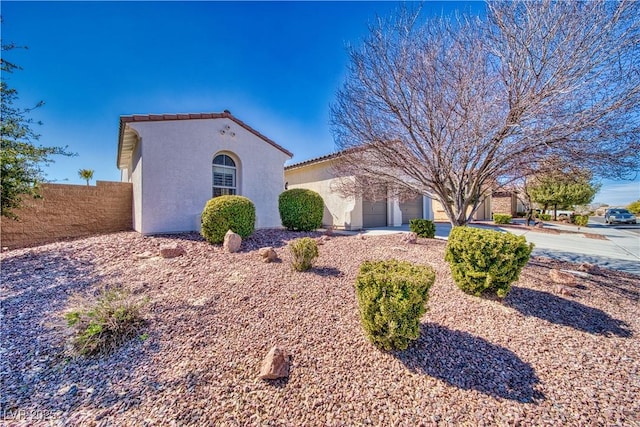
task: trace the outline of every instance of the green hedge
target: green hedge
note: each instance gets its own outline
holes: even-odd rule
[[[436,231],[434,222],[429,220],[423,219],[411,219],[409,225],[411,231],[416,233],[419,237],[428,238],[435,238],[435,231]]]
[[[520,271],[528,261],[534,244],[528,244],[523,236],[517,236],[507,233],[470,227],[454,227],[449,236],[444,258],[450,265],[453,278],[459,288],[466,293],[478,296],[484,296],[495,295],[500,298],[504,298],[510,290],[511,284],[519,278]]]
[[[324,210],[324,203],[320,195],[315,191],[304,189],[289,189],[280,194],[279,199],[279,211],[282,225],[289,230],[308,231],[316,230],[322,226],[322,221]]]
[[[289,243],[290,251],[292,255],[292,267],[298,271],[305,271],[311,268],[314,262],[319,255],[317,243],[315,240],[309,237],[303,237],[305,238],[296,239]]]
[[[588,225],[589,215],[581,215],[575,214],[577,215],[572,215],[570,218],[571,223],[572,223],[578,226],[586,226]]]
[[[512,219],[512,215],[502,214],[495,214],[494,213],[493,218],[495,224],[510,224]]]
[[[201,234],[207,241],[214,244],[218,244],[224,242],[224,237],[228,230],[231,230],[244,238],[251,236],[255,229],[255,207],[252,201],[246,197],[233,195],[224,195],[210,199],[205,206],[201,218]]]
[[[539,214],[538,213],[537,218],[538,218],[543,221],[551,221],[552,215],[550,214],[541,214],[543,213]]]
[[[428,299],[429,290],[435,279],[435,272],[431,267],[412,264],[395,260],[385,261],[366,261],[361,264],[359,273],[356,280],[356,290],[362,326],[368,339],[378,347],[385,350],[400,349],[406,349],[410,341],[418,338],[420,333],[420,319],[425,312]]]

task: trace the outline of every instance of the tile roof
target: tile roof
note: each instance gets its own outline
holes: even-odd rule
[[[119,139],[117,164],[120,169],[123,151],[127,149],[133,150],[132,144],[123,144],[125,137],[125,128],[127,123],[140,122],[183,120],[212,119],[217,119],[226,118],[231,120],[243,128],[286,154],[292,158],[293,154],[272,140],[232,115],[230,111],[226,110],[221,113],[188,113],[166,114],[153,114],[120,116]]]

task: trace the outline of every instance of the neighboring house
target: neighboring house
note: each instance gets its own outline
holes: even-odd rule
[[[207,201],[213,197],[225,194],[233,194],[245,196],[252,200],[256,208],[256,228],[277,227],[281,225],[278,209],[278,197],[284,188],[284,162],[293,156],[290,152],[225,111],[220,113],[141,115],[121,116],[117,160],[117,165],[121,172],[121,181],[133,183],[133,223],[135,230],[144,234],[196,231],[200,229],[200,215]]]
[[[517,197],[517,193],[512,191],[494,191],[491,196],[490,202],[492,214],[502,214],[511,215],[512,217],[516,217],[518,213],[524,214],[526,209],[522,201]]]
[[[324,201],[325,205],[323,220],[323,226],[332,226],[339,229],[354,230],[372,227],[397,226],[408,223],[410,219],[417,218],[433,219],[433,212],[431,199],[417,194],[414,199],[401,202],[391,197],[378,201],[365,200],[361,197],[351,196],[344,196],[335,191],[340,179],[349,179],[349,177],[339,177],[332,165],[338,154],[328,155],[294,164],[285,167],[285,180],[288,189],[301,188],[313,190],[320,194]]]

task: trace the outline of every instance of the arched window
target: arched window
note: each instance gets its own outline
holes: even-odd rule
[[[237,170],[235,161],[229,156],[225,154],[218,154],[213,160],[213,197],[217,197],[223,195],[233,195],[237,194]]]

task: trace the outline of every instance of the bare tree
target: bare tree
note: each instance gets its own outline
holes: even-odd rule
[[[428,195],[440,201],[453,226],[467,223],[484,197],[491,192],[532,174],[544,172],[550,158],[558,158],[589,170],[599,177],[623,178],[636,172],[640,164],[640,2],[490,2],[486,19],[470,18],[420,20],[419,12],[402,11],[395,19],[381,20],[370,28],[370,34],[361,47],[350,49],[351,62],[347,79],[331,109],[332,125],[337,145],[343,154],[337,158],[336,167],[342,176],[351,177],[340,190],[370,197],[380,194],[380,189],[401,195],[409,191]]]

